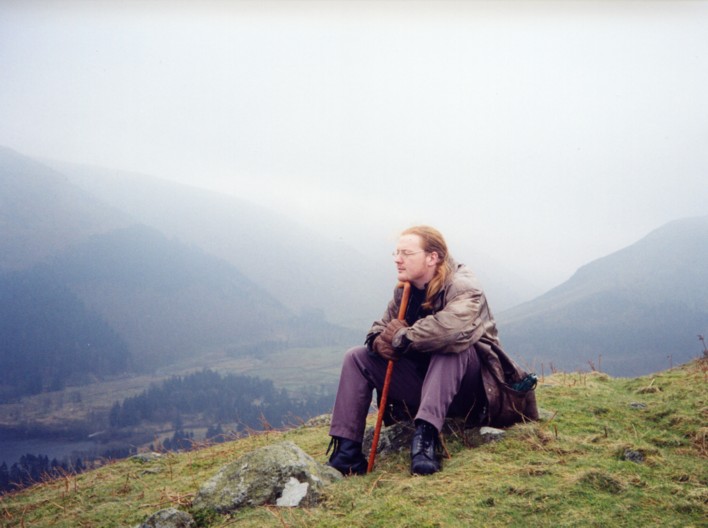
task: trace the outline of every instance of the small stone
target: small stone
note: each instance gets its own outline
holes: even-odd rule
[[[389,454],[398,453],[410,449],[411,442],[415,429],[413,422],[397,422],[390,426],[381,428],[377,450],[377,457],[382,458]],[[363,443],[363,453],[369,453],[372,445],[374,433],[374,427],[369,427],[365,432]]]
[[[556,413],[539,407],[538,411],[539,415],[539,420],[545,422],[549,421],[555,417]]]
[[[630,461],[636,463],[640,463],[644,462],[645,458],[644,454],[640,451],[631,449],[625,449],[623,456],[624,460]]]
[[[301,426],[304,427],[314,427],[329,426],[331,423],[331,414],[325,414],[317,416],[311,418]]]
[[[148,518],[145,522],[138,526],[138,528],[195,528],[196,526],[193,518],[188,513],[172,508],[167,508],[157,512]]]
[[[630,408],[635,409],[645,409],[647,406],[647,404],[640,402],[631,402],[629,405]]]
[[[478,447],[482,445],[501,440],[505,437],[506,433],[504,430],[494,428],[492,427],[484,426],[479,428],[473,428],[465,431],[465,440],[474,447]]]
[[[130,459],[141,463],[147,463],[152,462],[161,458],[163,456],[159,453],[153,452],[147,453],[140,453],[130,457]]]
[[[486,439],[490,442],[493,441],[497,441],[503,438],[506,434],[504,430],[498,429],[491,427],[486,426],[480,428],[479,432],[482,437]]]

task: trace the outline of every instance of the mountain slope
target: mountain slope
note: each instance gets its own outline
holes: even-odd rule
[[[646,378],[616,379],[597,373],[546,376],[537,389],[537,400],[549,418],[544,421],[511,427],[503,440],[472,448],[463,442],[461,435],[445,434],[446,449],[452,458],[444,459],[442,472],[426,477],[410,477],[408,452],[378,459],[372,474],[343,479],[329,486],[320,506],[307,508],[279,508],[268,506],[243,508],[230,516],[202,515],[198,521],[201,528],[287,526],[348,528],[393,526],[578,527],[619,526],[652,526],[673,527],[704,526],[708,513],[708,482],[705,470],[706,444],[705,415],[705,359]],[[25,526],[65,528],[80,526],[136,526],[158,510],[170,507],[187,511],[198,489],[222,467],[256,448],[285,440],[292,441],[321,463],[327,460],[327,425],[315,425],[286,431],[271,431],[185,453],[125,460],[76,476],[72,475],[3,497],[3,526],[10,528]]]
[[[568,281],[535,300],[499,314],[498,318],[501,336],[506,348],[539,369],[539,363],[551,364],[560,369],[587,368],[589,362],[615,375],[636,375],[662,369],[673,363],[686,361],[701,351],[696,337],[708,329],[708,216],[674,221],[656,230],[631,246],[580,268]]]
[[[93,196],[73,185],[61,174],[45,165],[0,146],[0,272],[26,268],[90,235],[129,225],[131,221],[126,215],[99,201]]]
[[[225,348],[268,340],[284,340],[293,333],[289,322],[293,315],[269,294],[246,278],[228,263],[174,240],[170,240],[156,230],[141,225],[92,237],[55,258],[51,265],[58,280],[66,284],[93,310],[104,318],[127,340],[133,353],[148,365],[164,364],[188,354],[195,355],[210,347]]]
[[[329,240],[300,225],[291,218],[237,198],[152,177],[52,161],[47,162],[68,177],[71,182],[140,221],[184,242],[196,246],[231,263],[252,280],[261,285],[283,304],[296,311],[321,310],[329,321],[365,329],[383,310],[395,283],[394,268],[382,269],[371,259],[341,242]]]
[[[223,353],[231,348],[256,346],[264,342],[297,341],[302,322],[266,292],[247,279],[228,263],[165,237],[154,229],[137,225],[92,236],[30,269],[0,275],[0,396],[8,397],[59,389],[68,383],[83,384],[93,376],[104,377],[123,373],[129,370],[140,373],[188,356],[195,358],[206,351]],[[311,339],[313,343],[329,328],[323,322],[313,322]]]
[[[88,327],[79,320],[103,321],[116,335],[135,361],[134,368],[147,369],[187,356],[198,357],[205,352],[223,352],[232,349],[242,350],[265,343],[320,344],[323,339],[339,339],[340,330],[324,323],[322,315],[311,309],[297,315],[240,271],[238,267],[192,244],[186,244],[175,237],[170,239],[154,228],[137,225],[132,216],[113,207],[70,183],[62,174],[8,149],[0,149],[0,273],[16,270],[3,279],[8,287],[3,290],[4,315],[0,323],[7,331],[1,368],[28,347],[34,349],[38,338],[29,341],[20,335],[29,331],[48,343],[54,342],[97,340],[82,330]],[[280,260],[264,259],[273,271],[269,284],[281,281],[299,283],[303,275],[316,282],[318,277],[287,262],[288,250],[279,246]],[[49,302],[36,302],[31,316],[19,322],[12,314],[29,312],[12,289],[13,284],[26,284],[25,297],[54,289],[59,293]],[[257,256],[269,245],[267,240],[246,239],[235,233],[244,262]],[[190,208],[186,192],[172,214],[197,221],[205,212],[202,207]],[[173,207],[169,199],[152,203],[145,192],[137,191],[146,208]],[[51,353],[51,346],[43,346],[43,357]],[[67,313],[60,313],[62,305],[74,307]],[[33,389],[47,385],[46,380],[37,382]],[[63,328],[56,322],[68,314]],[[53,364],[47,359],[37,369]],[[302,300],[312,301],[303,293]]]
[[[127,371],[130,367],[131,357],[127,344],[99,315],[90,309],[45,267],[39,267],[33,270],[0,275],[0,402],[11,401],[22,395],[39,393],[46,390],[59,390],[67,384],[79,384],[87,382],[98,376],[113,375]]]

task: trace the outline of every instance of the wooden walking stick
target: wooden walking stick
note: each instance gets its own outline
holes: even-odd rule
[[[373,469],[383,418],[386,411],[386,406],[389,388],[393,370],[394,361],[389,360],[387,367],[386,373],[380,400],[376,424],[370,452],[367,473],[370,473]],[[403,293],[398,315],[398,320],[404,320],[410,294],[410,282],[403,282],[398,284],[398,287],[403,287]]]

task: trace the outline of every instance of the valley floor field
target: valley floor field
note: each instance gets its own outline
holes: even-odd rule
[[[344,350],[338,346],[311,348],[294,348],[270,353],[264,357],[243,356],[234,358],[222,352],[200,354],[198,359],[184,361],[149,375],[128,376],[21,398],[17,403],[0,404],[0,435],[5,431],[4,438],[0,436],[0,462],[5,461],[9,466],[26,453],[39,454],[64,453],[69,454],[75,450],[88,454],[101,449],[99,444],[92,445],[89,435],[99,435],[106,426],[106,418],[114,403],[139,394],[150,386],[174,376],[181,376],[204,369],[211,369],[221,374],[234,373],[272,380],[276,386],[295,394],[304,390],[316,390],[334,393]],[[18,442],[28,442],[26,451],[18,452]],[[154,431],[163,437],[172,432],[169,428]],[[48,449],[56,442],[55,449]],[[48,451],[35,451],[40,448]]]

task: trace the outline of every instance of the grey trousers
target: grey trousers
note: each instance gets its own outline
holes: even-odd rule
[[[389,388],[388,401],[395,401],[404,405],[415,419],[422,419],[433,425],[440,431],[447,416],[466,417],[483,396],[479,359],[474,347],[460,353],[404,356],[395,363]],[[388,362],[384,358],[369,352],[365,346],[357,346],[347,351],[344,357],[330,428],[330,435],[361,442],[365,431],[365,422],[372,399],[373,390],[382,391]]]

